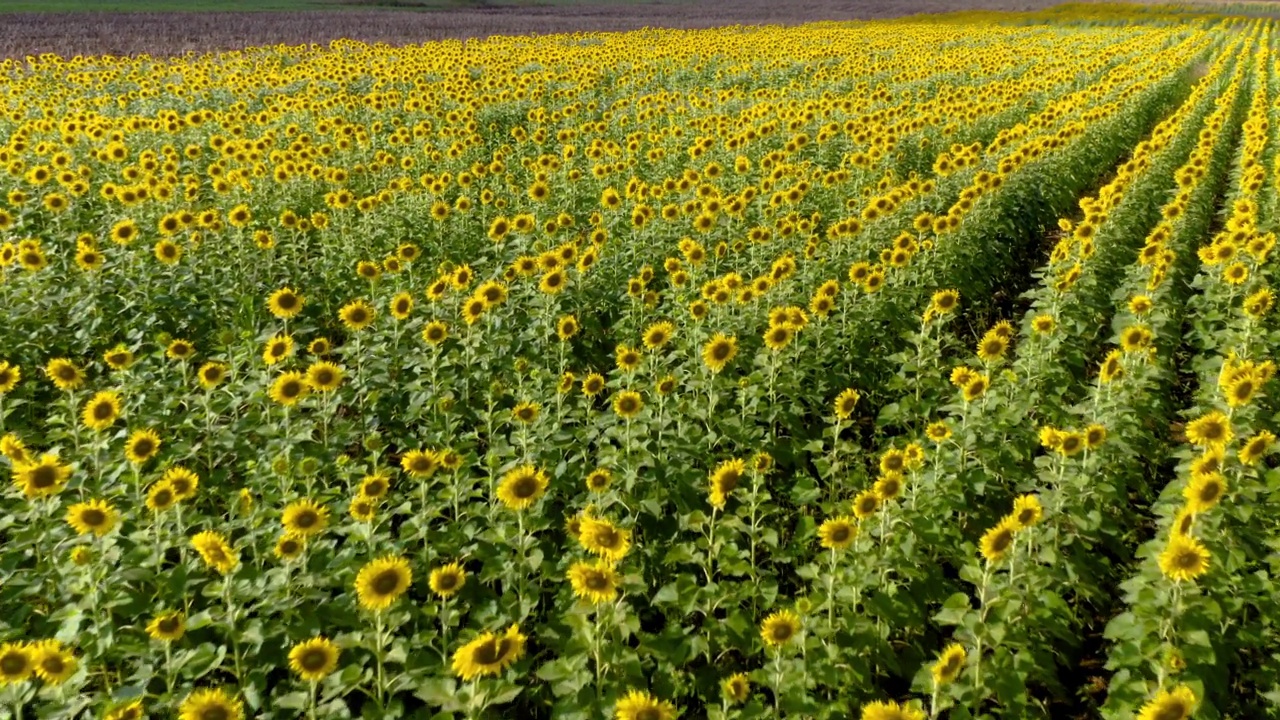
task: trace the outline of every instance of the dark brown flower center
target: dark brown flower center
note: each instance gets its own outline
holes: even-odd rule
[[[606,590],[610,585],[608,578],[601,572],[594,571],[586,574],[584,585],[591,590],[596,591]]]
[[[0,671],[3,675],[11,677],[21,675],[27,671],[29,667],[28,659],[24,654],[16,652],[9,652],[0,658]]]
[[[528,475],[520,477],[513,482],[511,490],[513,495],[520,499],[528,499],[533,497],[538,491],[538,484],[535,477]]]
[[[394,569],[390,569],[380,572],[372,581],[371,586],[375,593],[379,595],[388,595],[394,592],[398,588],[400,581],[400,575],[398,571]]]
[[[512,644],[510,639],[504,637],[491,639],[482,644],[476,648],[473,654],[473,659],[477,664],[486,665],[492,665],[500,663],[507,653]]]
[[[1002,530],[993,538],[991,546],[994,553],[1001,553],[1007,550],[1011,544],[1013,539],[1012,533],[1007,530]]]
[[[105,524],[107,519],[104,512],[95,508],[90,508],[82,511],[80,517],[82,523],[89,527],[94,528],[99,527]]]
[[[851,528],[845,525],[839,525],[832,530],[830,534],[831,541],[835,543],[842,543],[847,541],[851,534]]]
[[[728,343],[719,343],[712,347],[712,355],[715,360],[722,361],[727,359],[729,355],[731,347]]]
[[[303,529],[308,529],[316,525],[319,520],[319,516],[315,511],[308,509],[304,509],[296,514],[294,518],[294,525]]]
[[[92,415],[95,420],[102,421],[110,419],[114,414],[114,406],[108,402],[104,401],[96,404],[92,409]]]
[[[320,670],[326,666],[329,656],[327,652],[320,648],[312,648],[302,653],[299,663],[303,669],[309,672],[315,672]]]
[[[157,627],[160,632],[164,634],[173,634],[180,628],[180,620],[175,616],[163,617],[158,623]]]
[[[31,484],[35,487],[41,489],[52,487],[57,483],[57,473],[54,467],[46,465],[39,465],[31,473]]]

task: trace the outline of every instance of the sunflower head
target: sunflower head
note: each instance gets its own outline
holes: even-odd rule
[[[313,682],[320,681],[336,669],[340,653],[338,648],[330,639],[320,636],[295,645],[290,651],[288,656],[290,668],[304,681]]]

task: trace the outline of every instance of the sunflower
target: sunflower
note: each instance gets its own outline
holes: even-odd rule
[[[593,397],[603,391],[605,384],[604,378],[599,373],[590,373],[584,379],[582,385],[582,392],[589,397]]]
[[[952,431],[948,423],[944,420],[939,420],[931,423],[927,426],[925,432],[927,437],[935,443],[942,443],[951,437]]]
[[[269,395],[272,400],[287,407],[293,406],[302,398],[308,394],[310,388],[303,373],[295,371],[291,371],[280,374],[274,381],[269,391]]]
[[[616,414],[621,418],[628,419],[635,417],[644,408],[644,403],[639,393],[634,391],[623,391],[614,396],[613,401],[613,407]]]
[[[566,315],[561,317],[557,321],[556,330],[558,338],[562,341],[566,341],[577,335],[580,330],[580,325],[576,317],[572,315]]]
[[[110,368],[117,371],[127,369],[134,361],[134,353],[122,343],[104,353],[103,359]]]
[[[1124,376],[1124,368],[1121,360],[1122,356],[1120,350],[1112,350],[1099,365],[1099,380],[1103,383],[1109,383],[1118,378]]]
[[[394,296],[389,303],[389,312],[395,320],[404,320],[408,318],[413,310],[414,302],[412,296],[406,292],[401,292]]]
[[[171,484],[163,480],[153,485],[148,491],[147,497],[145,503],[147,508],[154,512],[158,512],[166,510],[174,506],[179,501]]]
[[[1221,412],[1215,410],[1189,423],[1186,428],[1186,435],[1189,442],[1200,447],[1219,447],[1224,446],[1230,442],[1234,436],[1229,418]]]
[[[704,363],[712,373],[719,374],[729,362],[735,357],[738,348],[736,337],[718,333],[705,344],[702,351],[702,358]]]
[[[1016,523],[1012,518],[1007,517],[985,532],[981,539],[980,550],[983,557],[990,563],[995,563],[1001,560],[1012,546],[1018,527]]]
[[[638,367],[641,361],[642,357],[638,350],[629,347],[625,345],[618,345],[615,349],[615,359],[617,368],[624,372],[629,372]]]
[[[1196,696],[1190,688],[1184,685],[1179,685],[1171,690],[1161,689],[1152,699],[1142,706],[1137,716],[1137,720],[1188,720],[1194,712],[1197,702]]]
[[[444,342],[448,336],[448,327],[443,321],[429,321],[424,327],[421,334],[423,341],[432,346],[436,346]]]
[[[339,656],[339,649],[332,641],[322,636],[319,636],[298,644],[291,649],[288,656],[290,668],[304,681],[315,682],[322,680],[336,669]]]
[[[355,300],[343,306],[339,311],[339,319],[350,331],[360,331],[372,324],[376,315],[376,311],[374,307],[363,300]]]
[[[290,335],[282,333],[278,333],[269,339],[264,346],[262,357],[263,361],[268,365],[274,365],[293,355],[294,351],[294,341]]]
[[[834,404],[834,411],[838,419],[845,420],[850,417],[860,399],[860,392],[852,388],[847,388],[836,397]]]
[[[305,549],[306,542],[305,538],[288,532],[283,532],[279,537],[273,549],[273,553],[279,558],[286,561],[294,559],[300,556]]]
[[[603,492],[609,488],[612,480],[612,474],[610,470],[606,468],[597,468],[587,475],[585,482],[586,486],[589,491],[598,493]]]
[[[15,466],[28,462],[30,458],[26,445],[18,436],[13,433],[8,433],[0,438],[0,454],[9,459],[12,463]]]
[[[872,491],[879,499],[883,503],[887,503],[900,495],[903,487],[903,475],[899,472],[887,472],[880,476],[873,485]]]
[[[106,535],[115,525],[118,519],[118,513],[110,503],[100,499],[96,499],[75,504],[70,507],[65,517],[66,522],[80,535],[91,533],[99,537]]]
[[[523,656],[527,637],[521,633],[517,625],[512,625],[504,634],[485,632],[457,650],[453,655],[451,665],[452,671],[464,681],[470,681],[483,676],[496,676]]]
[[[57,640],[47,639],[32,644],[29,650],[33,662],[35,674],[48,686],[56,686],[61,684],[76,672],[78,661],[73,653],[63,648]]]
[[[195,354],[195,346],[189,341],[182,339],[171,340],[166,349],[166,356],[173,360],[182,361],[189,359]]]
[[[1215,506],[1227,491],[1227,481],[1219,472],[1197,474],[1185,487],[1183,493],[1187,507],[1192,513],[1203,513]]]
[[[859,519],[865,519],[874,514],[881,507],[882,501],[878,493],[873,490],[866,490],[858,494],[855,498],[852,506],[855,517]]]
[[[821,546],[826,549],[843,550],[849,547],[857,537],[858,527],[848,516],[840,516],[825,520],[818,530]]]
[[[925,315],[925,319],[927,320],[934,316],[938,316],[951,313],[957,306],[959,299],[959,291],[948,289],[935,292],[932,297],[928,308]]]
[[[746,674],[742,673],[737,673],[725,679],[721,684],[721,689],[724,699],[731,704],[739,704],[745,702],[750,694],[750,683]]]
[[[1210,553],[1200,542],[1188,536],[1175,534],[1171,536],[1165,550],[1161,552],[1158,560],[1160,569],[1165,576],[1177,582],[1196,579],[1208,570],[1210,563]]]
[[[768,647],[779,647],[791,641],[801,630],[801,623],[799,618],[794,612],[787,610],[774,612],[765,619],[761,626],[761,636]]]
[[[480,318],[486,309],[486,305],[482,298],[471,297],[464,302],[460,312],[464,322],[468,325],[474,325]]]
[[[186,615],[180,611],[168,611],[153,617],[146,627],[146,632],[152,639],[167,642],[171,642],[181,639],[185,633]]]
[[[328,509],[315,503],[309,499],[303,499],[289,504],[282,513],[282,524],[287,532],[306,538],[319,534],[327,527],[329,515]]]
[[[198,488],[200,479],[196,473],[182,466],[173,466],[165,470],[161,480],[171,488],[176,501],[181,501],[194,496]]]
[[[1274,292],[1268,288],[1263,288],[1251,294],[1244,299],[1242,306],[1245,313],[1250,317],[1255,319],[1259,319],[1266,315],[1272,308],[1274,304]]]
[[[228,575],[239,563],[239,553],[230,545],[222,534],[212,531],[203,531],[192,538],[192,544],[207,564],[215,569],[222,575]]]
[[[215,690],[205,689],[196,690],[185,698],[181,704],[179,720],[243,720],[243,710],[241,702],[232,695],[219,688]]]
[[[49,361],[45,368],[45,373],[58,389],[68,391],[77,389],[83,384],[85,377],[83,371],[68,359],[62,358],[56,358]]]
[[[523,424],[528,424],[534,422],[538,417],[540,410],[539,404],[531,402],[524,401],[517,404],[512,411],[512,417],[519,422]]]
[[[407,559],[393,555],[387,555],[365,564],[358,573],[355,584],[360,605],[366,609],[374,611],[384,610],[407,591],[413,576]]]
[[[1238,451],[1238,458],[1243,465],[1252,465],[1268,453],[1276,438],[1273,433],[1263,430],[1246,440]]]
[[[709,495],[709,502],[715,508],[720,509],[724,507],[728,496],[738,485],[745,471],[745,462],[738,459],[734,459],[721,462],[709,475],[710,488]]]
[[[557,269],[544,274],[539,283],[539,290],[544,293],[550,295],[559,293],[567,286],[567,274],[562,270]]]
[[[630,531],[616,526],[606,520],[585,516],[580,519],[577,535],[579,543],[588,551],[612,563],[620,561],[630,549]]]
[[[632,689],[616,703],[614,713],[614,720],[676,720],[676,707],[671,703],[657,698],[643,691]]]
[[[270,313],[279,319],[289,319],[298,316],[306,299],[292,288],[284,287],[272,293],[267,300],[267,306]]]
[[[545,492],[548,486],[549,480],[545,472],[531,465],[524,465],[513,469],[504,474],[500,481],[497,493],[498,499],[511,510],[525,510],[534,504]]]
[[[1043,514],[1043,508],[1036,495],[1025,494],[1018,497],[1015,501],[1010,517],[1017,531],[1024,530],[1033,526],[1040,520]]]
[[[462,566],[455,562],[432,570],[429,576],[429,585],[431,590],[440,597],[446,599],[456,594],[466,585],[467,574]]]
[[[580,599],[586,600],[593,604],[612,602],[616,597],[620,579],[610,563],[603,561],[589,563],[580,561],[573,563],[567,574],[575,596]]]
[[[24,643],[5,643],[0,649],[0,686],[20,683],[29,678],[35,671],[35,660],[30,646]]]
[[[142,720],[144,713],[141,701],[134,701],[113,708],[105,715],[103,720]]]
[[[1224,389],[1224,394],[1228,406],[1234,408],[1247,405],[1259,388],[1260,384],[1252,373],[1239,375],[1231,380]]]
[[[374,499],[380,499],[386,496],[390,488],[390,480],[388,476],[379,473],[365,476],[361,481],[359,492],[359,496]]]
[[[222,363],[216,362],[207,362],[198,369],[197,374],[200,384],[205,390],[210,390],[215,388],[224,381],[228,373],[228,366]]]
[[[910,705],[900,705],[894,701],[874,701],[862,707],[860,720],[925,720],[926,714]]]
[[[109,390],[96,393],[86,404],[82,412],[82,423],[91,430],[99,431],[107,429],[119,419],[121,408],[121,399],[118,392]]]
[[[0,394],[5,394],[11,392],[16,386],[21,378],[21,372],[20,367],[11,364],[7,362],[0,362]]]
[[[1153,335],[1150,329],[1144,325],[1139,324],[1125,328],[1120,335],[1120,345],[1122,350],[1127,353],[1137,352],[1149,348],[1153,339]]]
[[[1106,441],[1108,434],[1107,428],[1103,425],[1094,423],[1086,427],[1083,432],[1085,445],[1090,449],[1095,449],[1099,447]]]
[[[28,499],[44,498],[60,492],[71,473],[71,468],[60,463],[55,455],[46,453],[42,455],[38,461],[18,464],[13,468],[15,484],[21,488]]]
[[[953,682],[964,668],[967,656],[965,649],[959,643],[952,643],[946,647],[937,660],[931,667],[931,674],[936,685],[944,685]]]
[[[673,336],[675,329],[673,324],[669,322],[663,321],[652,324],[644,331],[643,340],[645,347],[651,350],[655,350],[660,349],[669,343]]]
[[[1086,439],[1084,435],[1078,432],[1072,431],[1060,431],[1055,449],[1060,454],[1066,457],[1071,457],[1082,451],[1086,446]]]
[[[776,352],[780,351],[786,347],[790,343],[794,336],[794,331],[789,325],[773,325],[764,334],[763,339],[765,346],[770,350]]]
[[[971,402],[983,396],[989,387],[990,383],[989,376],[981,374],[974,373],[970,378],[968,382],[964,385],[962,395],[965,402]]]
[[[317,392],[326,393],[336,390],[341,384],[344,378],[344,371],[340,366],[326,361],[321,361],[311,364],[306,370],[306,382],[309,388]]]
[[[980,341],[976,349],[976,353],[982,362],[990,364],[1003,357],[1008,349],[1009,344],[1007,339],[995,334],[988,333]]]
[[[332,347],[330,341],[324,337],[317,337],[310,342],[308,346],[308,352],[315,356],[325,356],[331,351]]]
[[[404,471],[414,478],[429,478],[440,468],[440,457],[436,452],[428,450],[412,450],[401,456],[401,465]]]

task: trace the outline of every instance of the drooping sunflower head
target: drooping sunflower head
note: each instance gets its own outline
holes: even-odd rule
[[[745,462],[739,459],[731,459],[720,463],[710,474],[709,479],[710,483],[709,500],[713,507],[723,508],[730,493],[736,489],[746,471]]]

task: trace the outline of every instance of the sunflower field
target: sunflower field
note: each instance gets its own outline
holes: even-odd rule
[[[966,13],[878,22],[489,38],[398,47],[345,42],[176,57],[42,56],[0,62],[0,500],[0,717],[212,720],[356,718],[792,718],[884,720],[1071,718],[1162,720],[1280,717],[1280,488],[1274,250],[1280,218],[1280,27],[1246,7],[1195,9],[1089,4],[1034,13]]]

